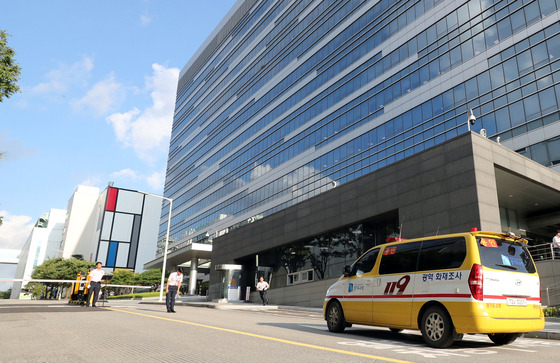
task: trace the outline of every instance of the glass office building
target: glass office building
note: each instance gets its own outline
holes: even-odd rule
[[[488,137],[542,164],[557,170],[560,156],[560,0],[411,0],[405,1],[373,0],[323,1],[239,0],[182,71],[179,80],[164,195],[173,199],[170,240],[178,249],[197,241],[203,242],[243,224],[262,218],[467,132],[467,113],[471,108],[477,120],[471,130],[478,132],[484,129]],[[165,238],[168,209],[163,208],[159,238]]]

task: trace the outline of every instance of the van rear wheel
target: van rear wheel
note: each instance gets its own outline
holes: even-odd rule
[[[347,324],[345,320],[342,308],[339,302],[335,301],[329,305],[326,318],[329,331],[337,333],[340,333],[344,331]]]
[[[494,334],[488,334],[488,337],[497,345],[505,345],[513,343],[520,335],[520,333],[498,333]]]
[[[421,330],[424,341],[431,347],[440,348],[445,348],[451,346],[454,340],[453,335],[453,327],[451,319],[445,310],[438,306],[431,306],[424,313],[421,320]]]

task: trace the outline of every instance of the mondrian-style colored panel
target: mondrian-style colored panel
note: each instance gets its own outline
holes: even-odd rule
[[[110,242],[109,245],[109,250],[108,250],[106,266],[109,267],[115,267],[116,258],[118,246],[118,242]]]
[[[139,214],[134,216],[134,221],[131,242],[130,251],[128,261],[127,268],[135,268],[137,252],[140,232],[141,222],[142,218]]]
[[[130,248],[130,244],[128,243],[119,243],[117,253],[115,267],[120,268],[126,268]]]
[[[144,200],[144,195],[137,192],[124,190],[119,190],[117,202],[115,211],[120,212],[136,214],[141,214]]]
[[[100,241],[99,248],[96,261],[101,262],[103,266],[106,266],[107,262],[107,254],[109,246],[109,242],[107,241]]]
[[[113,222],[114,212],[105,211],[103,219],[103,225],[101,233],[101,239],[104,240],[110,240],[111,238],[111,232],[113,224]]]
[[[108,192],[107,197],[106,206],[105,210],[112,211],[116,210],[115,209],[116,201],[117,199],[118,189],[114,188],[108,188]]]
[[[111,236],[111,241],[125,242],[130,242],[132,234],[132,228],[134,219],[134,215],[129,214],[115,213],[113,226]]]

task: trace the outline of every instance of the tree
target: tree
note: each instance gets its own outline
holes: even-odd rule
[[[157,290],[161,282],[161,269],[151,269],[135,275],[133,281],[135,285],[144,286],[152,286],[152,290]]]
[[[9,299],[11,294],[11,288],[10,288],[6,291],[0,291],[0,299]]]
[[[134,271],[126,269],[115,269],[111,280],[111,284],[118,285],[130,285],[133,283],[135,275]],[[114,288],[116,291],[116,295],[126,293],[122,288]],[[128,287],[123,289],[128,290]]]
[[[2,102],[4,97],[8,98],[13,94],[19,92],[20,88],[17,84],[20,77],[21,68],[14,58],[15,54],[15,51],[7,45],[7,39],[9,35],[4,30],[0,30],[0,102]]]
[[[43,290],[43,286],[41,283],[37,282],[31,282],[27,284],[26,284],[24,288],[21,289],[26,292],[31,294],[32,299],[39,299],[42,291]]]
[[[2,226],[3,222],[3,216],[0,216],[0,226]],[[2,158],[4,153],[0,152],[0,159]]]
[[[43,279],[66,280],[75,280],[79,271],[83,275],[87,274],[89,269],[93,268],[94,263],[83,260],[73,258],[69,259],[59,258],[47,259],[43,264],[36,267],[32,274],[32,279]],[[45,283],[46,286],[52,290],[54,287],[69,286],[69,283]]]
[[[315,238],[308,243],[312,252],[307,255],[308,260],[316,272],[316,276],[320,279],[324,279],[326,274],[327,269],[331,260],[344,257],[346,253],[341,247],[342,243],[340,234],[334,233],[329,233]]]

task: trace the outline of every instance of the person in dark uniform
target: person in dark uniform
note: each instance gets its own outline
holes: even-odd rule
[[[180,288],[181,284],[183,280],[183,269],[180,267],[178,267],[176,272],[174,272],[169,275],[166,287],[166,304],[168,313],[175,313],[174,307],[176,295]]]
[[[264,282],[264,277],[261,276],[258,283],[256,287],[259,292],[263,305],[268,304],[268,300],[266,297],[267,290],[268,290],[270,286],[269,285],[265,280]]]
[[[96,303],[99,295],[99,292],[101,287],[102,279],[105,273],[101,268],[103,263],[97,261],[96,265],[96,269],[92,270],[89,274],[89,282],[87,299],[86,300],[85,307],[89,307],[92,302],[92,307],[96,307]]]

